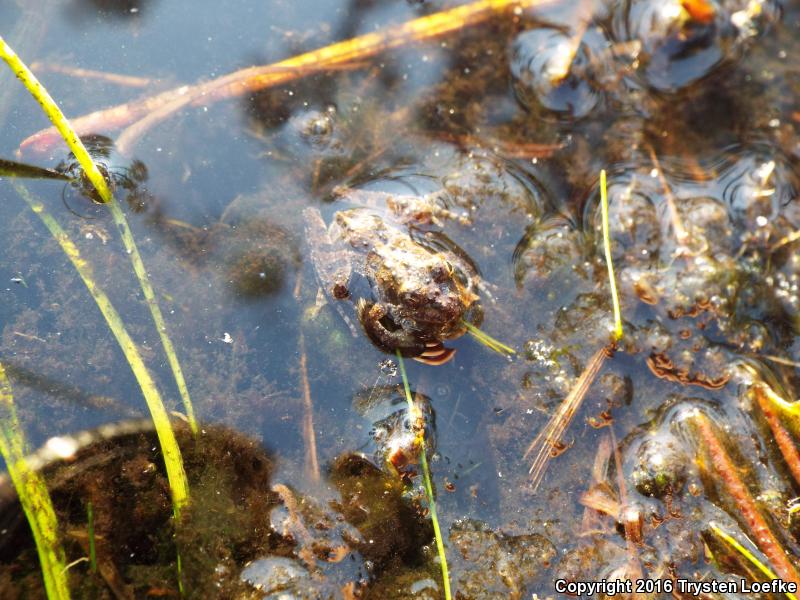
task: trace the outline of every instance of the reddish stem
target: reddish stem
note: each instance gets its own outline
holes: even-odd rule
[[[705,415],[699,414],[696,419],[698,429],[715,471],[728,494],[732,499],[740,513],[757,545],[767,558],[780,578],[787,582],[796,582],[800,587],[800,577],[780,543],[775,537],[758,508],[755,501],[739,476],[736,467],[731,460],[719,439],[716,435],[710,422]]]

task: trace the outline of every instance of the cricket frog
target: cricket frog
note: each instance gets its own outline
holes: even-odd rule
[[[352,190],[339,193],[353,207],[335,211],[327,225],[319,209],[307,208],[304,212],[306,232],[312,262],[323,290],[348,324],[354,336],[358,334],[348,314],[354,312],[364,331],[376,346],[387,352],[399,351],[403,355],[430,364],[442,364],[451,359],[456,350],[444,346],[443,341],[457,338],[466,332],[465,321],[478,326],[483,316],[478,294],[479,276],[475,265],[441,230],[442,220],[454,220],[458,217],[439,204],[434,197],[401,196]],[[374,205],[361,205],[365,198]]]

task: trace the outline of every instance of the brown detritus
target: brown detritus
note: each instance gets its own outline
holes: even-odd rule
[[[650,284],[640,279],[634,283],[634,290],[636,293],[638,298],[643,302],[650,305],[657,305],[660,299],[660,296]]]
[[[739,469],[734,464],[717,435],[709,419],[703,413],[697,413],[694,419],[704,448],[708,455],[711,464],[725,491],[736,507],[739,517],[746,525],[755,543],[768,559],[771,565],[780,578],[787,582],[794,582],[800,585],[800,576],[786,552],[767,524],[754,499],[739,475]]]
[[[596,429],[600,429],[611,425],[614,420],[612,415],[610,409],[602,411],[598,416],[592,416],[587,419],[587,423],[592,427]]]
[[[645,360],[653,374],[660,378],[686,385],[696,385],[711,390],[718,390],[723,388],[730,380],[730,374],[726,373],[714,378],[707,376],[706,374],[697,372],[693,373],[686,369],[676,367],[670,359],[663,353],[653,353]]]

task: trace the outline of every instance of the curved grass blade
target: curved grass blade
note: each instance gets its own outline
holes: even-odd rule
[[[423,474],[425,490],[433,526],[437,551],[440,561],[445,599],[452,600],[447,562],[443,539],[437,515],[433,489],[426,455],[427,451],[424,436],[424,427],[419,430],[419,442],[421,449],[421,465]],[[411,415],[414,415],[417,410],[413,402],[402,355],[397,351],[397,355],[406,399]]]
[[[735,538],[718,527],[714,522],[710,522],[709,527],[717,536],[723,540],[753,565],[771,581],[779,578],[768,566],[763,563],[750,551],[740,543]],[[784,594],[790,600],[798,600],[797,596],[789,591]]]
[[[167,413],[156,385],[145,365],[137,347],[128,333],[120,316],[103,290],[95,283],[92,269],[88,262],[82,258],[78,249],[58,223],[47,211],[43,203],[32,195],[24,186],[16,182],[15,189],[44,224],[74,266],[104,317],[128,362],[138,382],[150,411],[163,454],[171,490],[174,510],[177,517],[188,500],[188,485],[179,448]]]
[[[182,399],[190,427],[195,435],[198,430],[193,408],[184,376],[172,343],[168,335],[166,325],[151,284],[131,231],[124,214],[114,197],[107,183],[75,131],[47,91],[22,61],[0,36],[0,54],[31,94],[42,107],[45,113],[60,133],[102,199],[109,207],[112,217],[119,230],[126,251],[130,257],[136,275],[138,279]]]
[[[499,341],[494,338],[465,320],[460,321],[465,326],[467,330],[476,340],[490,349],[504,356],[512,356],[516,354],[515,350]]]
[[[67,570],[64,551],[58,536],[58,526],[54,509],[44,481],[39,473],[30,469],[26,462],[26,444],[17,418],[11,387],[2,364],[0,362],[0,452],[5,460],[10,478],[16,490],[25,515],[29,523],[41,565],[42,573],[48,600],[68,600],[70,596],[66,574]]]

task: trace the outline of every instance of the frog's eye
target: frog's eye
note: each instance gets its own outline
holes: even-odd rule
[[[406,292],[402,294],[402,300],[403,304],[412,308],[417,308],[421,306],[425,303],[425,298],[424,294],[419,291],[414,291]]]
[[[431,275],[433,279],[436,283],[443,283],[447,281],[450,277],[452,272],[452,268],[449,263],[445,261],[444,264],[434,266],[431,270]]]

